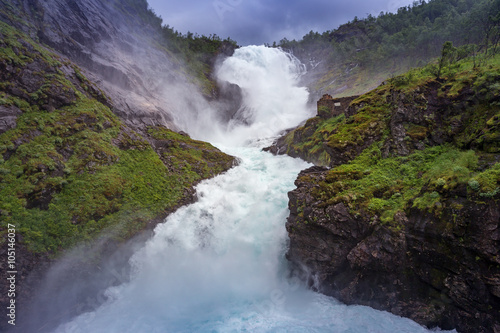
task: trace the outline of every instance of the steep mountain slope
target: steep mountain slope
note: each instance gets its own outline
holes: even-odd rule
[[[325,109],[324,103],[319,103],[318,116],[280,140],[272,150],[297,156],[332,168],[316,167],[303,171],[296,181],[297,189],[289,193],[290,216],[286,225],[291,240],[288,257],[316,288],[347,303],[365,304],[411,318],[422,324],[444,328],[457,328],[459,332],[492,332],[500,329],[500,251],[500,109],[499,104],[500,56],[496,55],[477,66],[471,58],[451,65],[437,78],[432,65],[395,78],[367,94],[351,99],[341,112]],[[344,100],[332,100],[331,106],[341,105]]]
[[[193,186],[202,179],[209,178],[232,167],[236,159],[221,152],[211,145],[172,131],[173,112],[186,105],[179,93],[175,98],[164,93],[167,82],[177,89],[192,89],[193,104],[200,98],[195,85],[187,81],[180,63],[155,41],[155,32],[130,6],[141,1],[124,2],[90,1],[1,1],[0,18],[9,24],[0,21],[0,242],[2,248],[0,302],[4,309],[13,298],[20,310],[32,296],[39,278],[55,258],[77,244],[88,246],[89,255],[80,266],[66,274],[87,274],[98,266],[101,259],[111,254],[128,239],[159,222],[171,211],[193,200]],[[7,269],[7,233],[15,228],[15,268]],[[15,297],[8,296],[7,270],[17,270]],[[26,320],[18,312],[18,323]],[[8,324],[2,320],[2,329]],[[153,37],[144,39],[149,34]]]
[[[464,58],[467,54],[498,48],[500,25],[500,0],[431,0],[429,1],[414,1],[413,5],[399,8],[396,13],[381,13],[376,17],[370,15],[363,19],[354,18],[351,22],[342,25],[336,29],[324,32],[310,32],[298,41],[282,40],[278,45],[285,49],[289,50],[308,66],[308,72],[303,82],[308,85],[316,100],[326,93],[336,97],[358,95],[375,88],[382,82],[416,67],[420,67],[439,55],[444,42],[451,41],[455,46],[462,47],[460,56]]]
[[[192,68],[202,66],[194,62],[191,67],[186,66],[181,55],[174,55],[169,48],[169,41],[165,39],[161,25],[161,19],[150,10],[145,0],[118,1],[114,0],[87,0],[83,1],[67,0],[34,1],[22,0],[9,1],[3,0],[0,4],[0,18],[5,22],[16,27],[37,41],[52,48],[75,62],[82,68],[88,71],[87,75],[110,97],[112,111],[132,126],[163,125],[175,129],[179,127],[174,124],[174,116],[179,124],[185,115],[192,112],[195,105],[206,104],[199,90],[217,89],[212,82],[207,84],[204,73],[193,73]],[[221,42],[222,52],[230,54],[234,47]],[[217,96],[217,91],[211,93]]]
[[[135,123],[154,124],[162,124],[172,127],[172,111],[159,94],[162,82],[168,78],[186,81],[180,74],[172,70],[175,59],[169,56],[158,48],[153,48],[157,34],[152,26],[144,23],[140,16],[134,14],[134,9],[127,6],[118,6],[112,1],[73,1],[55,0],[53,1],[2,1],[2,19],[20,29],[36,40],[53,48],[95,75],[95,81],[100,81],[100,86],[113,101],[113,111],[125,118],[129,116]]]

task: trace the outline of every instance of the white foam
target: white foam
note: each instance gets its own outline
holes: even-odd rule
[[[271,136],[309,115],[305,107],[308,92],[297,86],[297,78],[303,68],[295,59],[279,50],[254,45],[236,50],[235,55],[224,62],[218,73],[221,78],[238,84],[245,91],[245,104],[251,112],[251,124],[245,125],[236,122],[224,129],[206,119],[203,126],[192,126],[193,130],[205,128],[205,138],[211,135],[207,128],[218,128],[215,138],[224,144],[221,149],[242,159],[240,165],[219,176],[201,183],[197,187],[198,201],[177,211],[155,229],[155,235],[131,259],[133,270],[130,282],[107,290],[108,301],[94,311],[79,316],[58,328],[56,332],[239,332],[348,332],[352,333],[427,332],[424,328],[409,320],[365,307],[343,305],[332,298],[307,290],[300,282],[288,279],[287,263],[284,257],[287,245],[285,223],[287,215],[288,192],[294,188],[294,181],[299,171],[309,166],[305,162],[285,156],[273,156],[248,143],[267,136]]]

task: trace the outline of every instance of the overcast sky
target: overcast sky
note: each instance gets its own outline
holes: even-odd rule
[[[299,39],[311,30],[321,32],[335,29],[340,25],[351,20],[356,16],[363,18],[371,14],[377,17],[380,12],[395,12],[400,7],[412,4],[414,0],[148,0],[149,5],[157,14],[163,18],[163,22],[183,33],[190,32],[207,35],[215,33],[222,38],[230,37],[241,45],[271,43],[275,41],[279,42],[284,37],[290,40]]]

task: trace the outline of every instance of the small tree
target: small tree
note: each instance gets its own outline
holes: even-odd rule
[[[441,55],[439,59],[438,70],[437,68],[436,79],[440,79],[443,70],[448,64],[448,66],[452,64],[454,60],[454,56],[456,49],[453,45],[451,41],[448,41],[443,44]]]

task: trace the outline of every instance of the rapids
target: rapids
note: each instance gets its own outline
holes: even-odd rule
[[[239,158],[240,164],[223,174],[199,184],[196,188],[198,199],[195,203],[181,208],[156,227],[154,235],[131,259],[132,270],[129,282],[106,290],[107,301],[93,311],[85,313],[58,327],[55,332],[273,332],[339,332],[416,333],[429,331],[410,320],[362,306],[346,306],[331,298],[309,290],[298,280],[290,276],[285,255],[287,248],[286,218],[288,214],[288,192],[294,188],[294,181],[299,171],[310,166],[306,162],[286,156],[274,156],[261,150],[279,131],[295,125],[311,116],[313,112],[307,108],[308,90],[298,86],[298,80],[304,69],[298,60],[280,50],[256,45],[238,49],[232,57],[225,60],[217,72],[220,79],[238,84],[243,89],[245,106],[238,113],[238,118],[228,124],[210,123],[210,110],[195,123],[187,124],[186,129],[193,137],[210,141],[222,150]]]

